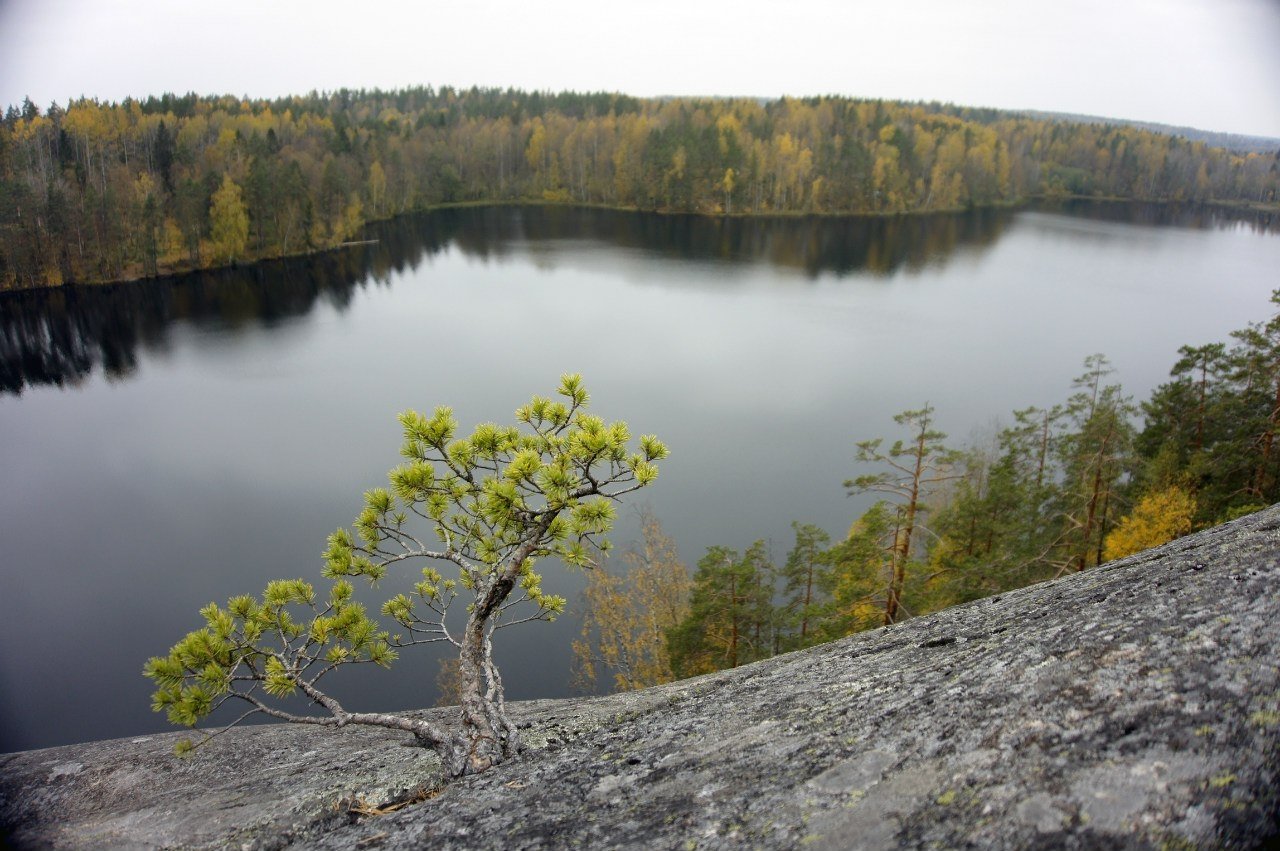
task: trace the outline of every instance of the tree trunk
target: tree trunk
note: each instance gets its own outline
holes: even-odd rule
[[[803,613],[802,618],[800,636],[802,646],[807,635],[807,629],[809,620],[810,608],[812,604],[812,595],[814,575],[813,562],[811,558],[806,573],[806,581]]]
[[[736,577],[731,573],[730,580],[731,641],[729,651],[730,668],[736,668],[738,664],[738,640],[739,636],[736,585]]]
[[[1202,354],[1201,369],[1201,379],[1199,383],[1199,393],[1196,413],[1197,417],[1195,437],[1193,447],[1197,452],[1203,449],[1203,439],[1206,409],[1208,357]]]
[[[463,762],[454,775],[479,773],[518,755],[523,749],[517,731],[506,715],[503,685],[492,657],[491,635],[497,625],[494,619],[515,586],[521,569],[554,519],[548,516],[526,535],[525,541],[501,568],[487,580],[489,584],[470,612],[461,639],[459,656],[460,694],[465,752]]]
[[[1103,475],[1105,464],[1106,453],[1112,433],[1110,428],[1099,449],[1091,487],[1090,496],[1086,510],[1086,516],[1082,532],[1082,547],[1078,557],[1076,571],[1083,571],[1088,565],[1087,561],[1093,534],[1099,499],[1102,494],[1104,479]]]
[[[465,750],[463,763],[455,774],[480,773],[518,754],[520,749],[518,737],[514,727],[506,717],[502,684],[492,660],[490,630],[487,617],[477,618],[474,612],[469,619],[462,638],[459,659],[460,664],[461,706]]]
[[[1099,520],[1099,527],[1095,560],[1095,564],[1102,564],[1104,560],[1104,545],[1107,532],[1107,521],[1109,510],[1109,505],[1111,493],[1109,486],[1104,492],[1102,509]]]
[[[891,561],[891,575],[887,592],[885,612],[883,625],[889,625],[895,622],[899,605],[897,594],[899,571],[899,539],[901,532],[900,512],[895,519],[895,526],[893,534],[893,544],[890,549]]]
[[[905,569],[909,557],[911,538],[914,532],[914,525],[918,507],[921,478],[924,472],[925,444],[928,422],[926,418],[920,428],[915,457],[915,466],[909,499],[905,507],[905,518],[902,529],[895,541],[896,556],[890,593],[885,620],[886,625],[896,622],[901,597],[905,583]]]

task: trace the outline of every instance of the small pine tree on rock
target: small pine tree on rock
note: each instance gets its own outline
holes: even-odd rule
[[[517,426],[480,425],[467,437],[456,437],[458,425],[449,407],[438,407],[430,417],[411,411],[400,415],[405,463],[389,473],[390,487],[369,490],[352,529],[340,528],[329,536],[323,573],[334,584],[323,597],[304,579],[271,581],[262,597],[237,596],[221,607],[211,603],[200,611],[206,625],[188,634],[164,656],[149,659],[143,673],[156,684],[152,706],[177,724],[192,727],[224,704],[241,703],[247,711],[230,726],[253,714],[327,727],[363,724],[409,731],[422,746],[436,750],[452,777],[481,772],[520,753],[520,738],[505,712],[502,682],[491,652],[494,631],[530,621],[551,620],[564,610],[565,598],[545,593],[535,563],[553,557],[570,566],[589,566],[593,549],[607,550],[616,500],[653,482],[668,451],[655,436],[641,436],[635,449],[626,423],[609,423],[587,412],[589,398],[579,375],[565,375],[557,391],[564,401],[538,397],[516,411]],[[384,713],[350,712],[328,690],[322,678],[340,666],[365,663],[388,667],[405,648],[445,641],[456,648],[462,729],[455,734],[425,720]],[[384,602],[380,612],[396,624],[396,633],[383,629],[354,598],[353,579],[376,583],[399,563],[419,565],[421,580]],[[279,699],[299,694],[317,711],[307,714],[285,710]],[[458,596],[467,600],[460,624],[446,623],[446,616]],[[178,749],[187,752],[195,746],[187,739]]]

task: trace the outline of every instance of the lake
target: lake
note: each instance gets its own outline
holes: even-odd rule
[[[889,219],[722,219],[531,207],[451,210],[370,227],[374,245],[242,269],[115,286],[0,297],[0,571],[0,752],[171,729],[150,707],[142,665],[197,625],[200,605],[261,590],[272,577],[319,578],[325,536],[357,513],[363,493],[400,462],[396,412],[451,404],[465,431],[484,419],[502,422],[533,393],[550,394],[563,372],[583,372],[595,412],[661,437],[673,450],[656,484],[631,504],[651,507],[691,567],[711,544],[743,548],[769,538],[776,560],[786,559],[792,519],[815,523],[839,537],[870,500],[846,498],[840,482],[860,472],[853,462],[855,440],[894,435],[892,414],[930,402],[956,445],[989,434],[1015,408],[1063,401],[1087,354],[1106,352],[1128,392],[1141,399],[1166,378],[1180,345],[1208,343],[1269,314],[1269,292],[1280,284],[1280,238],[1271,219],[1128,205],[1075,204],[1060,208]],[[511,699],[569,695],[569,645],[580,625],[572,614],[551,625],[533,624],[499,635],[497,654]],[[435,659],[405,659],[391,671],[360,670],[335,689],[352,710],[396,710],[434,701]],[[544,563],[545,588],[575,601],[583,579]],[[621,547],[636,534],[635,512],[625,507],[613,539]]]

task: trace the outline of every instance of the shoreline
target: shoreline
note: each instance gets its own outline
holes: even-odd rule
[[[1014,211],[1026,209],[1036,204],[1054,204],[1080,202],[1151,205],[1163,208],[1201,206],[1223,212],[1243,215],[1280,214],[1280,205],[1255,202],[1153,200],[1091,195],[1038,195],[1018,200],[972,206],[880,213],[873,212],[782,210],[777,211],[716,213],[662,209],[644,209],[636,206],[534,199],[481,200],[444,203],[367,221],[362,226],[362,230],[404,218],[449,210],[504,207],[541,207],[592,210],[665,216],[683,216],[707,219],[895,219],[951,215],[982,211]],[[192,274],[251,268],[273,263],[309,257],[377,244],[378,239],[367,239],[362,232],[359,237],[333,246],[279,254],[269,254],[221,265],[199,266],[180,264],[166,267],[156,275],[73,281],[0,289],[0,297],[9,294],[46,292],[81,287],[106,287],[176,278]]]

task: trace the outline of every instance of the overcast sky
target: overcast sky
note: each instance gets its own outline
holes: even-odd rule
[[[848,95],[1073,112],[1280,137],[1280,0],[783,0],[653,0],[619,3],[562,0],[417,2],[302,0],[0,0],[0,104],[19,103],[26,94],[42,106],[82,95],[113,100],[168,91],[270,96],[347,87],[398,87],[418,84],[620,91],[637,95]]]

